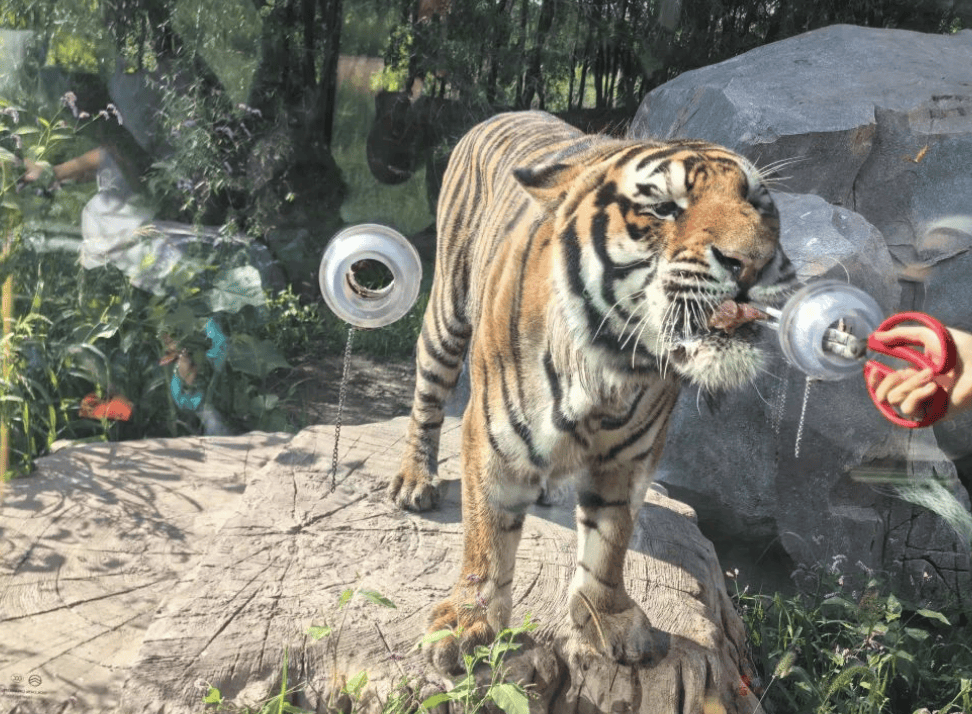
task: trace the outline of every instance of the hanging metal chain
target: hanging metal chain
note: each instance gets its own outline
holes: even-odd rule
[[[779,379],[774,389],[771,399],[771,425],[776,436],[780,435],[781,426],[785,415],[785,408],[787,395],[788,385],[790,378],[790,368],[788,364],[783,374]]]
[[[350,368],[350,360],[353,337],[356,330],[355,326],[349,326],[347,336],[343,361],[342,376],[339,391],[338,411],[335,423],[334,432],[335,437],[331,468],[331,486],[330,491],[334,492],[336,488],[336,478],[339,456],[339,443]]]
[[[807,376],[805,383],[805,388],[796,437],[795,445],[794,458],[799,458],[800,452],[800,446],[803,434],[807,405],[811,386],[814,380]]]

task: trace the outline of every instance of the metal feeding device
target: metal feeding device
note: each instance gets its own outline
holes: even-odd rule
[[[359,224],[342,230],[333,237],[325,249],[319,268],[319,286],[326,304],[340,319],[349,325],[344,353],[331,469],[331,491],[335,491],[339,454],[339,441],[350,368],[351,347],[356,329],[377,329],[391,324],[405,316],[417,301],[422,278],[422,264],[416,248],[398,231],[380,224]],[[374,281],[365,281],[361,276],[370,271],[379,277]]]
[[[359,224],[342,230],[330,240],[322,257],[319,270],[319,285],[326,304],[343,321],[356,328],[372,329],[389,325],[404,316],[414,304],[418,296],[422,277],[422,266],[418,253],[412,244],[398,231],[380,224]],[[390,278],[383,286],[369,286],[362,283],[358,275],[370,264],[382,265]]]
[[[954,367],[956,356],[954,343],[947,329],[937,320],[921,312],[903,312],[884,319],[881,309],[873,298],[861,289],[835,280],[822,280],[807,285],[792,296],[781,309],[761,308],[767,317],[758,319],[777,331],[781,349],[788,362],[807,375],[808,380],[836,381],[863,374],[867,378],[873,371],[885,375],[895,369],[868,357],[870,351],[904,360],[919,370],[931,368],[933,376],[943,375]],[[880,402],[869,385],[870,396],[884,416],[897,425],[911,428],[927,426],[941,419],[946,411],[948,395],[940,386],[926,405],[924,418],[916,421],[902,416],[887,402]],[[919,349],[922,344],[902,338],[883,342],[871,337],[875,331],[886,331],[904,322],[917,322],[934,331],[940,345],[936,355],[929,354]]]
[[[808,285],[790,297],[782,309],[760,308],[770,316],[764,323],[777,331],[781,349],[788,362],[812,379],[834,381],[860,374],[862,360],[866,357],[868,336],[875,331],[883,320],[883,313],[874,299],[859,288],[833,280],[822,280]]]

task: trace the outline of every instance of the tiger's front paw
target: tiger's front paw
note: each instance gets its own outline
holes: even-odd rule
[[[596,610],[589,599],[575,593],[571,599],[571,616],[567,625],[570,629],[566,638],[565,649],[568,657],[584,659],[600,655],[624,665],[651,665],[660,661],[667,654],[669,639],[667,634],[652,627],[647,617],[639,606],[632,601],[628,607],[618,612],[607,613]]]
[[[428,475],[415,473],[404,470],[396,475],[390,483],[388,489],[388,496],[397,506],[406,510],[420,512],[436,508],[440,500],[439,479],[431,479]]]
[[[437,669],[444,674],[454,675],[464,672],[463,655],[473,652],[478,645],[488,646],[494,640],[495,634],[487,622],[485,612],[473,603],[456,604],[453,599],[447,599],[434,606],[429,618],[428,634],[432,634],[443,630],[450,630],[456,633],[423,646],[428,660]]]

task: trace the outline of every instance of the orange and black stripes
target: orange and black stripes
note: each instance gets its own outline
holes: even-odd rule
[[[652,142],[586,136],[541,111],[499,115],[475,127],[457,144],[444,177],[438,206],[436,273],[417,348],[415,393],[401,470],[389,489],[394,500],[408,509],[423,510],[436,504],[438,442],[445,402],[459,378],[464,359],[469,369],[472,394],[464,416],[462,453],[464,552],[461,574],[451,597],[433,610],[432,628],[464,623],[470,643],[508,624],[516,549],[527,511],[547,481],[578,473],[578,554],[569,610],[575,635],[611,656],[635,662],[646,652],[651,627],[623,589],[623,562],[634,519],[660,454],[681,381],[692,380],[709,390],[744,384],[760,366],[753,328],[745,324],[729,335],[709,328],[709,315],[727,299],[779,302],[794,283],[794,270],[778,247],[778,217],[754,167],[726,149],[698,141]],[[458,645],[451,639],[435,644],[432,656],[439,665],[455,661]],[[592,626],[590,608],[597,610],[597,629]]]

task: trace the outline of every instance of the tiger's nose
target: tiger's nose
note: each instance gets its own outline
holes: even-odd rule
[[[730,272],[736,282],[742,287],[746,288],[751,286],[756,282],[763,267],[769,262],[769,258],[761,255],[754,256],[739,252],[721,250],[711,245],[712,252],[718,263]]]

